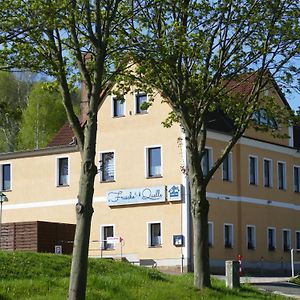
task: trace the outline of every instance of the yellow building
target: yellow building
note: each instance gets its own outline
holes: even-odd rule
[[[184,172],[186,152],[184,134],[178,124],[166,129],[160,123],[165,120],[170,110],[167,104],[161,102],[161,97],[157,95],[153,104],[146,112],[139,105],[148,99],[146,95],[133,90],[125,96],[124,102],[113,96],[109,96],[100,108],[97,142],[97,161],[99,172],[95,179],[94,212],[91,232],[90,255],[97,257],[124,257],[133,262],[153,263],[162,268],[187,269],[192,263],[191,219],[189,212],[188,180]],[[275,139],[267,134],[248,130],[210,181],[207,196],[210,202],[209,227],[210,256],[212,269],[224,271],[224,261],[242,256],[244,270],[282,271],[289,268],[290,248],[300,249],[300,154],[298,150],[293,128],[277,128],[289,134],[290,139]],[[3,222],[40,221],[75,223],[75,208],[80,172],[80,155],[67,125],[63,127],[47,149],[2,154],[0,158],[1,187],[10,201],[3,204]],[[208,132],[207,154],[205,163],[208,169],[231,136],[224,123],[217,121]],[[275,88],[270,93],[283,105],[288,105],[282,94]],[[256,113],[256,121],[261,122],[275,122],[264,117],[264,111]]]

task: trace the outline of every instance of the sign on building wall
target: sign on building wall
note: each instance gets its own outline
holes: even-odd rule
[[[167,188],[167,200],[170,201],[181,201],[182,199],[182,186],[180,185],[168,185]]]
[[[107,202],[109,206],[120,205],[124,205],[144,203],[165,202],[166,198],[166,186],[159,186],[157,187],[146,187],[134,189],[126,189],[109,191],[107,194]]]

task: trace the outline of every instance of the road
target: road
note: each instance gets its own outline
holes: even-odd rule
[[[286,282],[269,282],[267,283],[257,283],[251,284],[254,286],[259,289],[261,289],[265,291],[283,295],[291,298],[300,299],[300,286],[292,283]]]
[[[248,283],[259,289],[269,292],[286,296],[292,298],[296,299],[300,299],[300,286],[289,282],[287,281],[291,278],[287,277],[241,277],[240,280],[241,283]],[[214,276],[220,279],[225,280],[225,276]]]

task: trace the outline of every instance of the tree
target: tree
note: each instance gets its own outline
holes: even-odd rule
[[[67,120],[63,105],[61,99],[61,94],[57,91],[49,91],[43,83],[39,82],[34,84],[29,94],[27,106],[23,113],[21,126],[18,138],[18,149],[37,149],[45,147],[53,136],[58,130]]]
[[[81,168],[78,199],[76,206],[77,225],[75,235],[69,290],[69,299],[85,299],[87,272],[88,251],[91,221],[93,210],[94,181],[97,170],[95,163],[95,150],[97,126],[97,110],[111,89],[116,78],[124,69],[126,46],[126,39],[124,35],[126,21],[129,17],[131,7],[127,7],[128,2],[119,0],[92,1],[82,0],[48,0],[14,1],[2,0],[1,7],[0,41],[3,41],[3,46],[0,56],[3,64],[23,70],[42,72],[56,79],[60,89],[68,120],[74,133],[81,156]],[[75,113],[71,97],[72,90],[79,77],[86,89],[87,111],[81,124]]]
[[[297,70],[296,66],[290,63],[292,58],[299,52],[299,2],[290,0],[261,1],[251,0],[230,0],[210,1],[188,0],[179,1],[139,0],[134,3],[139,10],[137,19],[131,19],[132,37],[135,49],[132,57],[137,67],[130,79],[139,85],[140,89],[158,91],[173,110],[164,125],[169,126],[175,121],[180,122],[184,130],[187,148],[187,172],[190,184],[191,198],[191,211],[193,227],[194,277],[194,286],[199,289],[211,286],[209,266],[208,227],[209,202],[206,196],[206,190],[210,180],[225,158],[249,126],[262,130],[270,129],[275,135],[278,131],[270,126],[253,122],[253,112],[262,107],[270,118],[275,117],[278,123],[286,123],[292,113],[280,108],[271,97],[264,96],[264,91],[275,78],[288,82]],[[233,123],[230,139],[222,155],[217,158],[211,169],[206,171],[201,163],[206,154],[207,131],[212,113],[221,114]],[[248,89],[241,91],[246,84]]]
[[[16,79],[12,73],[4,72],[0,72],[0,142],[0,152],[5,152],[9,151],[11,152],[15,150],[16,142],[17,135],[19,131],[22,111],[26,105],[27,99],[27,91],[25,83]]]

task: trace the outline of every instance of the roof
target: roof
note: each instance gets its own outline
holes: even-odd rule
[[[251,74],[246,74],[240,75],[236,78],[229,81],[225,81],[226,85],[226,89],[233,92],[238,94],[245,95],[250,94],[254,86],[256,78],[257,78],[257,73],[249,73]],[[291,108],[284,94],[281,89],[272,75],[268,72],[267,76],[268,78],[268,82],[272,84],[279,96],[284,105],[289,109],[291,109]]]
[[[70,145],[74,143],[74,134],[69,123],[67,122],[66,122],[48,144],[47,147],[54,147]]]

